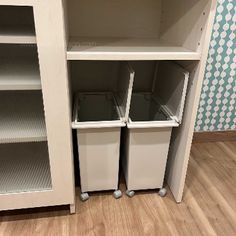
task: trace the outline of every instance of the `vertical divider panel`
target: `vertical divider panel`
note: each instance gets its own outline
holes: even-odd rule
[[[38,46],[39,61],[45,112],[50,162],[52,178],[53,198],[54,205],[58,204],[74,204],[75,199],[74,184],[73,155],[71,121],[71,112],[69,94],[68,73],[67,69],[66,52],[67,46],[66,41],[64,17],[62,1],[54,0],[49,1],[45,0],[40,0],[35,3],[34,10],[36,34]]]
[[[216,10],[217,2],[216,0],[211,0],[211,8],[207,23],[206,31],[206,35],[202,51],[202,55],[201,60],[194,71],[191,73],[190,78],[186,100],[185,109],[182,125],[178,129],[174,129],[172,134],[170,150],[167,167],[167,182],[174,197],[177,202],[181,202],[182,200],[185,181],[186,177],[187,169],[192,141],[196,116],[201,92],[201,88],[203,80],[205,69],[208,52],[209,44],[211,35],[211,31],[213,24]]]

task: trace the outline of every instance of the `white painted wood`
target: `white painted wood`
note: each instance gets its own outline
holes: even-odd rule
[[[170,138],[172,128],[170,127],[168,128],[157,128],[149,129],[151,128],[137,129],[127,129],[126,132],[125,151],[126,155],[123,156],[122,161],[126,180],[127,190],[133,190],[152,189],[161,188],[163,184],[164,177]]]
[[[10,91],[12,92],[0,91],[0,108],[1,112],[0,121],[0,143],[28,142],[35,141],[43,141],[47,139],[46,129],[45,124],[44,115],[43,102],[41,92],[34,91],[34,92],[29,91],[25,92],[20,91],[16,92]]]
[[[56,1],[48,3],[47,1],[34,1],[35,5],[34,10],[37,21],[39,41],[38,47],[40,52],[40,58],[44,58],[40,62],[42,79],[47,85],[44,94],[44,101],[46,113],[46,120],[48,124],[50,120],[52,125],[47,124],[47,128],[52,126],[52,132],[49,132],[50,128],[46,130],[49,135],[49,161],[50,165],[52,189],[48,190],[34,191],[15,193],[0,194],[0,210],[7,210],[24,208],[39,207],[44,206],[74,204],[74,190],[72,156],[72,152],[69,109],[67,92],[65,90],[66,86],[62,85],[64,93],[60,91],[60,86],[57,85],[61,78],[66,84],[66,65],[65,48],[65,43],[63,35],[62,7],[60,2]],[[22,106],[17,99],[18,92],[14,92],[15,102],[14,106],[15,110],[20,110],[21,107],[24,111],[28,104],[32,104],[32,98],[30,95]],[[18,130],[15,129],[20,141],[40,141],[38,138],[33,140],[23,140],[21,128],[25,128],[18,125]],[[57,105],[58,101],[62,109],[65,113],[59,117],[57,112],[54,117],[52,114],[60,110]],[[59,100],[47,102],[56,97],[55,95],[51,96],[56,90],[59,97]],[[34,120],[38,121],[38,114],[28,118]],[[5,103],[9,102],[9,95],[3,101],[1,97],[1,102]],[[62,76],[63,66],[58,67],[61,61],[64,66],[64,76]],[[44,48],[50,40],[52,47]],[[17,121],[17,117],[22,113],[15,115],[13,121]],[[1,110],[1,119],[7,118],[2,115],[3,108]],[[66,123],[67,118],[67,127],[63,131],[63,127]],[[59,37],[55,25],[59,27]],[[14,19],[6,14],[8,20]],[[19,5],[24,5],[23,1],[19,1]],[[54,85],[52,82],[52,77],[56,80]],[[58,48],[58,44],[60,50],[54,50],[54,47]],[[27,116],[27,112],[23,112],[23,116]],[[23,20],[28,18],[23,14]],[[2,56],[5,50],[1,50],[1,56]],[[61,56],[58,56],[58,51],[61,51]],[[62,121],[62,123],[57,124],[57,120]],[[66,138],[60,144],[60,139]],[[22,43],[27,43],[27,40],[23,40]],[[22,118],[23,123],[28,121]],[[6,92],[1,91],[1,96]],[[17,19],[16,25],[20,25]],[[46,136],[46,131],[44,126],[45,138]],[[67,191],[63,188],[67,185]],[[19,41],[13,40],[14,44]],[[39,133],[33,132],[35,136]],[[8,39],[6,43],[11,43]],[[6,1],[0,1],[4,4]],[[5,23],[9,21],[0,21]],[[11,120],[7,119],[9,124]],[[20,9],[16,9],[16,13]],[[48,88],[50,92],[46,92]],[[34,105],[33,111],[36,109]],[[54,9],[57,9],[56,14]],[[26,0],[25,3],[30,2]],[[47,66],[49,70],[45,69]],[[61,27],[59,25],[61,21]],[[12,44],[12,47],[16,46]],[[63,101],[60,103],[60,99]],[[53,67],[53,62],[55,63]]]
[[[55,0],[48,1],[46,0],[41,0],[34,3],[34,13],[39,59],[41,80],[44,102],[45,115],[50,163],[53,189],[49,195],[41,196],[43,204],[57,205],[66,204],[75,204],[73,157],[71,119],[71,107],[69,93],[67,65],[66,58],[66,48],[63,7],[61,1]]]
[[[109,190],[116,190],[118,187],[119,156],[120,142],[120,128],[105,128],[103,129],[91,129],[81,130],[81,129],[77,131],[78,138],[79,156],[80,169],[81,187],[82,192],[92,191]]]
[[[0,47],[1,51],[0,60],[0,90],[41,90],[41,84],[38,59],[37,53],[33,48],[26,46],[24,47],[14,46],[11,45],[7,47]],[[31,55],[25,55],[29,53]]]
[[[28,192],[32,192],[50,190],[52,189],[51,180],[49,160],[48,153],[47,142],[39,142],[41,143],[9,144],[0,144],[0,180],[1,178],[0,187],[0,195],[4,194]]]
[[[200,63],[192,66],[192,71],[190,75],[190,85],[187,92],[185,110],[183,118],[182,124],[179,129],[174,129],[172,138],[171,142],[169,158],[168,162],[167,181],[170,188],[177,202],[181,202],[182,199],[185,181],[191,146],[193,133],[194,131],[195,120],[197,112],[199,100],[201,92],[201,87],[204,76],[205,67],[207,58],[209,45],[214,18],[216,10],[217,0],[211,0],[211,9],[207,21],[205,33],[204,37],[204,45],[202,49],[203,54]]]
[[[91,37],[89,38],[72,38],[68,47],[67,56],[67,60],[199,60],[201,55],[199,53],[192,51],[180,46],[163,41],[160,41],[156,38],[145,38],[141,39],[131,38],[95,38]]]
[[[177,44],[194,51],[201,52],[202,45],[201,45],[204,41],[204,31],[207,26],[208,18],[210,11],[211,0],[180,0],[176,1],[170,0],[162,0],[162,8],[163,12],[162,17],[162,22],[160,32],[160,38],[169,42]]]
[[[9,5],[14,6],[33,6],[35,2],[35,0],[0,0],[0,5],[4,5],[9,6]]]

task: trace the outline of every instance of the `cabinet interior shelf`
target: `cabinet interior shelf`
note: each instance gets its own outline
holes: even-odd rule
[[[40,90],[41,88],[41,83],[39,70],[39,66],[37,61],[37,57],[36,59],[25,58],[21,58],[17,57],[19,58],[7,58],[0,60],[0,90]]]
[[[0,144],[0,194],[5,194],[26,192],[39,191],[51,190],[52,186],[51,181],[50,169],[48,153],[47,144],[46,142],[41,142],[37,143],[11,144]]]
[[[15,25],[17,26],[1,26],[0,29],[0,43],[13,44],[36,44],[36,38],[34,30],[29,26],[19,26]]]
[[[33,8],[28,6],[0,6],[0,43],[11,44],[36,44],[36,40],[35,29],[34,23]],[[27,5],[27,2],[24,3]]]
[[[189,50],[181,46],[177,46],[173,44],[158,40],[159,39],[152,39],[122,38],[72,38],[69,44],[67,54],[67,59],[70,60],[200,60],[200,53]]]
[[[0,108],[1,112],[0,121],[0,143],[32,142],[43,141],[47,140],[43,106],[42,95],[40,91],[19,91],[15,92],[7,91],[1,91],[0,96]]]

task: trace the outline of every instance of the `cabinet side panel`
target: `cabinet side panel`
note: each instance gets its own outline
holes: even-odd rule
[[[207,27],[203,50],[202,59],[190,75],[189,85],[186,100],[185,109],[182,123],[180,127],[174,130],[172,137],[169,156],[168,162],[167,175],[166,174],[168,184],[177,202],[181,202],[182,198],[186,175],[187,169],[191,146],[194,129],[195,119],[196,118],[201,89],[206,63],[212,27],[213,25],[216,8],[216,1],[213,1],[212,4],[208,22]]]

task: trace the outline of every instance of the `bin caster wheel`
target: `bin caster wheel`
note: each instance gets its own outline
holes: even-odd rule
[[[127,196],[131,198],[135,195],[135,192],[131,190],[127,190],[126,193]]]
[[[159,196],[164,197],[166,196],[167,192],[166,188],[163,188],[159,189],[159,193],[158,191]]]
[[[115,190],[117,191],[114,191],[113,195],[115,199],[118,199],[122,197],[122,192],[119,190]]]
[[[85,202],[86,201],[89,199],[89,194],[87,193],[81,193],[80,197],[81,201]]]

